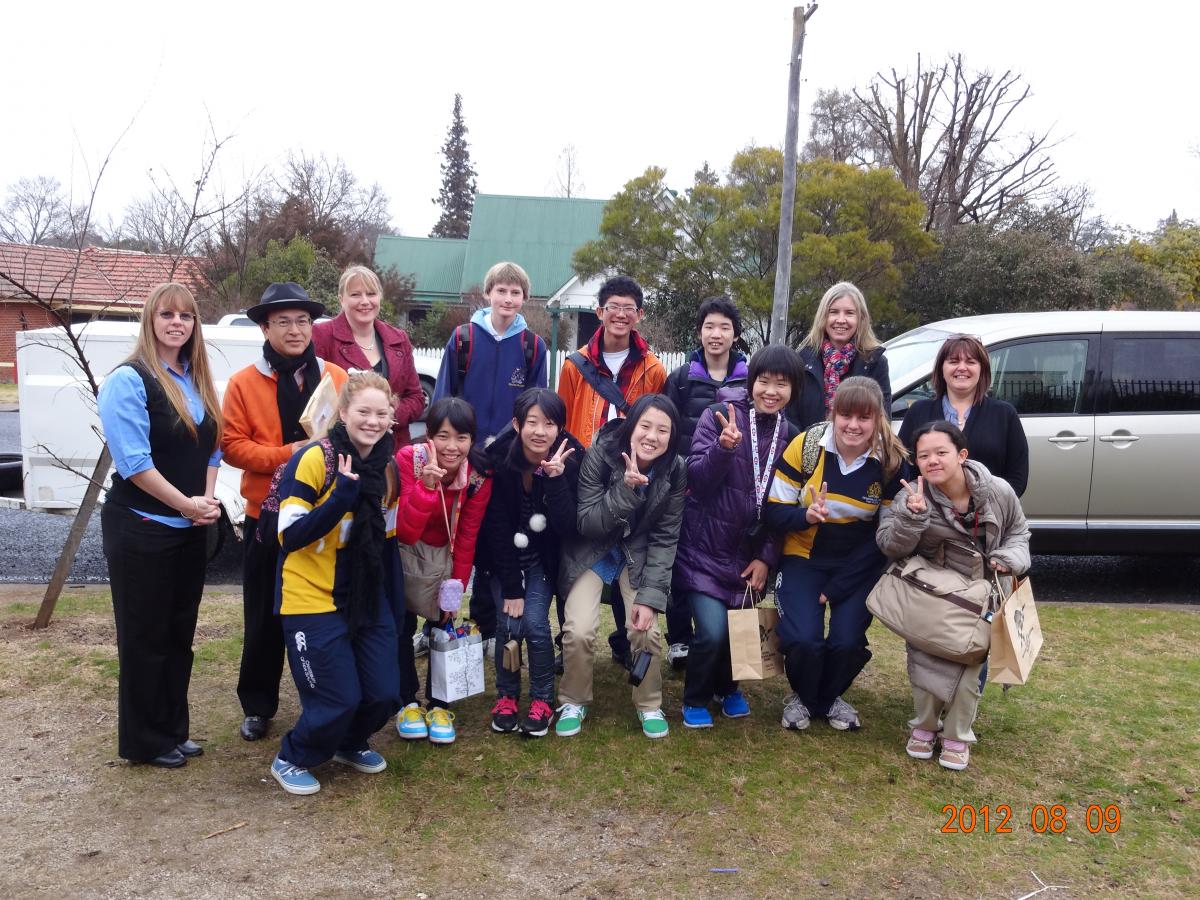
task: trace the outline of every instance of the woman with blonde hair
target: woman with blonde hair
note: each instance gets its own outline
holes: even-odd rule
[[[331,320],[314,324],[312,340],[316,356],[334,363],[349,372],[374,371],[387,381],[394,400],[392,431],[397,449],[410,443],[409,425],[421,417],[426,404],[415,366],[412,344],[405,331],[380,319],[379,315],[383,294],[382,284],[376,273],[366,266],[356,265],[346,269],[339,278],[338,296],[342,312]]]
[[[857,711],[842,696],[871,657],[866,636],[871,620],[865,600],[879,576],[885,558],[876,546],[875,533],[880,513],[900,488],[901,467],[906,456],[884,413],[882,392],[874,381],[861,375],[842,380],[833,399],[830,421],[818,423],[792,440],[778,463],[763,516],[764,523],[785,535],[777,595],[780,614],[779,637],[792,694],[786,699],[782,723],[786,729],[804,730],[812,718],[824,718],[836,730],[857,730],[861,724]]]
[[[192,644],[204,582],[207,545],[205,527],[217,521],[221,510],[213,495],[220,458],[221,413],[207,358],[196,299],[184,285],[168,282],[153,289],[144,306],[135,351],[105,378],[98,397],[100,419],[116,470],[102,512],[102,532],[115,614],[119,664],[118,750],[122,759],[175,769],[204,751],[189,738],[188,691],[193,658]]]
[[[891,391],[888,365],[883,347],[874,334],[865,298],[861,290],[851,282],[843,281],[830,286],[819,302],[810,331],[798,349],[805,371],[802,389],[789,407],[788,416],[801,431],[827,418],[838,386],[844,378],[861,375],[873,379],[881,388],[885,418],[890,419]]]

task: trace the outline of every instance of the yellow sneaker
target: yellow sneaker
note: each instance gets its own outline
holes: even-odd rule
[[[435,707],[428,710],[425,715],[425,720],[428,730],[428,737],[431,743],[440,744],[452,744],[456,738],[456,732],[453,724],[454,714],[445,708]]]

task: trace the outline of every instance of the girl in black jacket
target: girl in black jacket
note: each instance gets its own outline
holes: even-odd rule
[[[487,559],[482,568],[492,574],[490,589],[497,605],[496,675],[497,699],[492,711],[492,729],[500,733],[519,731],[529,736],[545,736],[553,716],[554,676],[554,652],[549,621],[549,605],[557,584],[561,540],[576,535],[578,471],[585,449],[565,430],[566,406],[556,393],[540,387],[523,391],[515,403],[511,429],[504,430],[486,450],[493,469],[492,492],[481,533],[480,553]],[[524,640],[528,651],[531,705],[523,722],[519,722],[520,672],[504,667],[504,645],[509,639]]]

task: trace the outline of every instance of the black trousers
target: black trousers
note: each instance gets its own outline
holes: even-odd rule
[[[172,750],[189,737],[188,691],[193,661],[192,645],[204,583],[206,563],[206,529],[201,527],[175,528],[148,519],[114,503],[105,503],[101,515],[103,548],[107,561],[115,618],[119,666],[118,711],[118,754],[125,759],[142,763]]]
[[[244,636],[237,693],[244,715],[273,718],[278,708],[280,683],[284,665],[285,651],[281,620],[274,612],[279,547],[273,542],[260,542],[256,539],[257,519],[246,516],[243,530],[244,540],[243,595]]]

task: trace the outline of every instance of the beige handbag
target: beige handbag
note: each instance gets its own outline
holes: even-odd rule
[[[451,509],[447,509],[445,494],[440,483],[437,489],[449,539],[447,545],[433,546],[423,541],[410,545],[400,542],[399,547],[404,576],[406,608],[421,617],[434,622],[440,621],[443,615],[438,603],[440,586],[452,574],[454,540],[459,519],[457,498]],[[419,476],[419,467],[414,453],[414,475]]]
[[[970,579],[953,570],[941,567],[921,556],[915,555],[889,564],[867,598],[867,609],[882,623],[915,647],[940,658],[967,665],[979,664],[988,655],[996,597],[992,583],[985,579]]]

